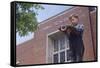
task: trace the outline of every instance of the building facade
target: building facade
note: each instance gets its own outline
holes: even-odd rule
[[[17,47],[16,45],[16,60],[19,65],[23,65],[36,64],[45,64],[58,62],[59,63],[63,61],[65,62],[69,62],[71,61],[69,53],[70,53],[69,41],[66,35],[59,31],[58,28],[59,27],[62,25],[65,25],[70,24],[70,20],[69,22],[68,17],[72,14],[77,14],[79,16],[80,22],[80,23],[84,24],[84,28],[83,39],[85,49],[84,54],[83,61],[92,61],[96,60],[96,11],[95,9],[90,11],[89,12],[89,7],[81,7],[75,6],[77,7],[73,7],[68,10],[66,10],[54,16],[49,18],[49,19],[43,21],[38,25],[39,27],[34,33],[34,38],[28,41],[18,45]]]

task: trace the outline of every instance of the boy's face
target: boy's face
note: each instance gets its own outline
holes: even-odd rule
[[[71,20],[71,22],[73,25],[77,25],[78,23],[78,18],[74,17],[72,17]]]

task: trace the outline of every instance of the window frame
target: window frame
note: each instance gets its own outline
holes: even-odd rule
[[[58,40],[58,51],[54,52],[54,41],[52,41],[53,43],[53,50],[52,59],[53,61],[52,62],[54,63],[54,58],[53,58],[55,54],[58,54],[58,63],[61,63],[63,62],[60,62],[60,54],[61,52],[65,52],[65,62],[64,63],[67,62],[71,62],[71,60],[67,61],[67,50],[71,49],[70,48],[69,45],[69,41],[67,35],[64,35],[64,40],[65,48],[64,49],[60,49],[60,42],[61,44],[60,40],[61,38],[56,39]],[[67,42],[66,43],[66,41],[67,41]]]

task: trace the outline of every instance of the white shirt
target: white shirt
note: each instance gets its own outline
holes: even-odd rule
[[[84,29],[84,25],[82,24],[78,24],[74,27],[79,31],[83,31]]]

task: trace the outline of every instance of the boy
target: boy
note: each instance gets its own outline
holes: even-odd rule
[[[69,39],[70,49],[72,53],[72,57],[71,55],[73,62],[78,62],[82,61],[84,52],[84,46],[82,38],[83,33],[84,29],[83,24],[79,24],[79,17],[78,16],[74,14],[73,16],[72,14],[69,18],[70,23],[71,21],[71,25],[67,26],[61,26],[59,30],[67,34]]]

